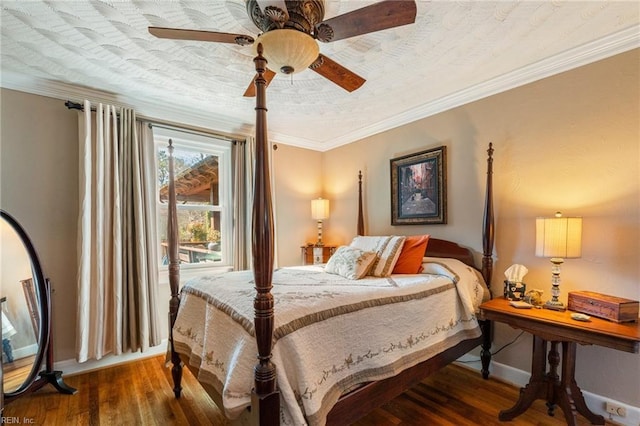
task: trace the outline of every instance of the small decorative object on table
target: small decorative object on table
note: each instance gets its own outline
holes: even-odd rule
[[[639,307],[639,301],[588,291],[576,291],[568,293],[568,309],[574,311],[583,313],[616,322],[625,322],[638,321]]]
[[[506,299],[514,301],[519,301],[523,299],[525,295],[526,284],[521,282],[515,282],[505,281],[506,291]]]
[[[504,282],[505,286],[504,295],[508,300],[518,301],[524,298],[526,289],[526,285],[523,281],[524,276],[528,273],[528,269],[524,265],[514,264],[509,267],[505,272],[506,279]]]
[[[523,301],[511,301],[510,300],[509,305],[518,309],[529,309],[533,307],[533,305]]]
[[[590,317],[587,315],[579,313],[573,313],[572,315],[571,313],[571,318],[575,320],[580,321],[586,322],[590,321]]]
[[[542,296],[544,293],[544,291],[539,289],[532,289],[527,291],[526,291],[524,299],[527,302],[536,307],[540,307],[543,305]]]

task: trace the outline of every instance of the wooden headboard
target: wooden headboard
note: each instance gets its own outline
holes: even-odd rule
[[[428,243],[425,253],[425,257],[439,257],[454,258],[474,268],[478,269],[474,258],[473,253],[470,249],[463,247],[456,243],[449,241],[430,237]]]

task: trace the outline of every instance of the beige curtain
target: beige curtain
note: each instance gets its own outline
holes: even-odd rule
[[[252,226],[251,222],[255,163],[255,138],[250,137],[245,141],[238,141],[234,142],[232,150],[234,215],[233,219],[234,247],[234,270],[244,270],[251,269],[252,265],[251,244],[252,238],[251,236]]]
[[[98,104],[92,114],[90,102],[84,101],[84,113],[79,120],[80,148],[80,201],[78,247],[78,299],[76,347],[78,361],[83,362],[89,359],[99,359],[106,355],[147,349],[160,343],[156,307],[158,276],[158,259],[155,238],[155,206],[153,190],[155,175],[152,134],[146,123],[137,121],[134,110]]]

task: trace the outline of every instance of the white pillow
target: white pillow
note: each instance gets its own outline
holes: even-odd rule
[[[340,246],[330,258],[325,267],[326,272],[339,275],[349,279],[356,280],[364,277],[367,273],[370,267],[376,258],[376,253],[347,246]]]
[[[350,246],[366,251],[374,251],[376,254],[376,260],[369,271],[369,275],[380,277],[386,277],[390,276],[399,257],[406,237],[404,236],[357,236],[352,241]]]

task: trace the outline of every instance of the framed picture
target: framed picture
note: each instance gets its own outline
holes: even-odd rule
[[[446,169],[446,146],[436,148],[396,158],[390,160],[391,178],[391,225],[432,224],[447,224]]]

